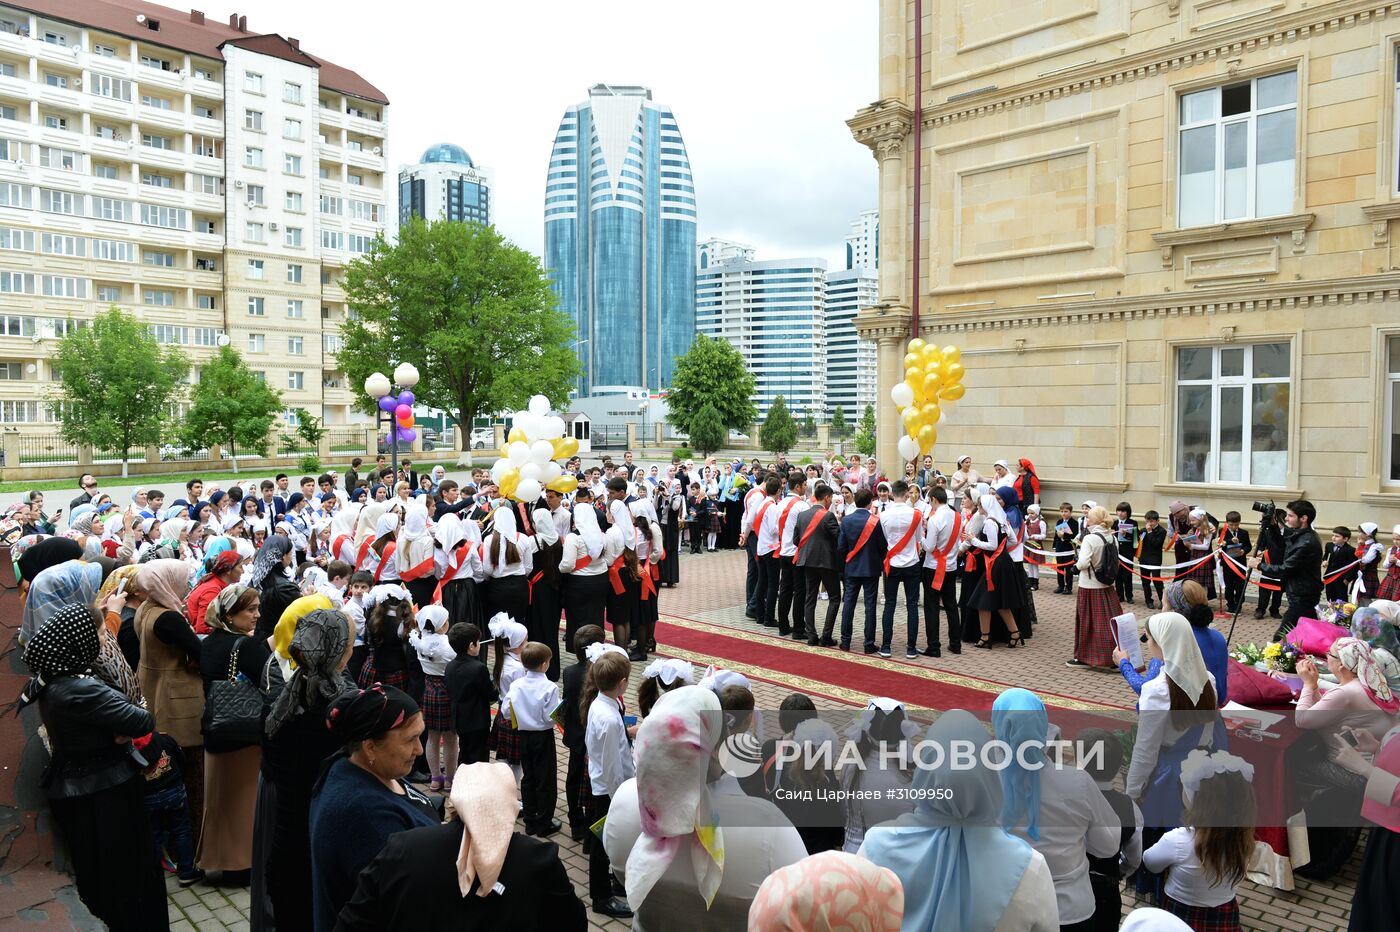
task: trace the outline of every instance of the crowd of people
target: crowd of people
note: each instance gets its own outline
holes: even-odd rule
[[[172,502],[154,488],[116,504],[87,474],[65,520],[33,492],[0,523],[25,591],[20,639],[51,760],[43,780],[85,903],[114,930],[167,928],[162,868],[187,886],[207,878],[251,886],[253,929],[402,929],[443,916],[524,927],[585,928],[586,914],[548,837],[566,829],[556,814],[556,728],[566,751],[567,831],[588,850],[591,909],[645,928],[829,928],[843,912],[859,913],[869,928],[972,929],[1118,928],[1123,879],[1131,875],[1166,911],[1128,920],[1140,927],[1239,928],[1235,893],[1254,851],[1248,768],[1207,726],[1178,727],[1177,713],[1214,713],[1230,692],[1223,637],[1210,627],[1217,592],[1238,612],[1251,576],[1262,573],[1258,614],[1288,605],[1279,636],[1340,578],[1389,635],[1340,639],[1326,655],[1332,688],[1303,660],[1297,725],[1324,733],[1330,761],[1363,780],[1372,823],[1353,919],[1394,915],[1386,873],[1400,855],[1395,640],[1400,548],[1376,548],[1373,524],[1348,554],[1334,538],[1326,576],[1307,501],[1268,513],[1254,547],[1234,511],[1221,521],[1180,501],[1137,526],[1131,506],[1060,505],[1058,521],[1041,517],[1039,480],[1027,459],[983,479],[966,456],[945,476],[927,458],[891,480],[856,456],[817,464],[680,462],[644,467],[628,452],[620,463],[566,465],[578,489],[530,503],[509,500],[482,470],[460,484],[441,471],[367,469],[214,488],[192,479]],[[1094,764],[1055,757],[1051,769],[767,768],[745,781],[722,771],[719,747],[743,731],[772,746],[741,674],[652,657],[661,591],[677,584],[683,536],[693,552],[734,547],[747,551],[746,612],[766,627],[815,647],[852,649],[857,601],[864,603],[863,651],[889,657],[898,602],[905,601],[908,654],[930,656],[999,644],[1018,649],[1032,636],[1041,573],[1078,598],[1074,665],[1119,668],[1145,714],[1126,770],[1117,736],[1096,735]],[[1055,732],[1041,699],[1022,689],[998,697],[988,731],[967,712],[944,712],[925,738],[1045,746]],[[850,736],[872,762],[920,731],[899,703],[876,696]],[[1114,646],[1109,623],[1135,595],[1134,572],[1149,608],[1143,669]],[[796,693],[783,703],[783,739],[814,747],[838,740],[808,697]],[[892,790],[826,807],[815,820],[786,804],[797,790]],[[999,885],[993,897],[971,880],[976,865]],[[640,676],[635,716],[627,707],[635,663]]]

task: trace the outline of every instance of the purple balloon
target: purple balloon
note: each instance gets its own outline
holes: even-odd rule
[[[408,403],[399,403],[394,411],[396,418],[403,419],[410,417],[413,413],[412,408]]]
[[[415,402],[415,397],[412,391],[405,390],[398,395],[398,404],[412,406]]]
[[[403,440],[410,443],[414,442],[417,436],[417,431],[413,428],[400,428],[399,432]]]
[[[390,395],[385,395],[380,398],[378,402],[379,409],[388,413],[393,413],[397,405],[396,399]]]

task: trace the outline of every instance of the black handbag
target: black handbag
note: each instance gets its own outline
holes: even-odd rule
[[[260,743],[263,729],[264,695],[255,683],[245,678],[238,678],[237,661],[241,641],[231,651],[228,678],[211,682],[207,693],[201,724],[201,731],[206,740],[212,739],[224,743],[249,745]]]

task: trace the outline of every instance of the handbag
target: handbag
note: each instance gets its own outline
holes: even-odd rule
[[[201,731],[206,740],[213,739],[221,742],[250,745],[261,742],[263,726],[264,696],[256,684],[239,676],[237,668],[238,653],[246,636],[231,651],[228,677],[211,683],[208,690],[201,722]]]

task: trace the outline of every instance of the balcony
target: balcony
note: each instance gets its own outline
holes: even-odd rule
[[[38,101],[45,106],[53,106],[66,110],[80,112],[85,108],[85,100],[81,91],[76,89],[71,84],[67,89],[46,84],[41,82],[33,86],[37,89]],[[71,77],[69,81],[77,79]]]
[[[386,137],[386,128],[383,120],[377,121],[362,117],[346,114],[344,118],[344,124],[349,131],[371,137],[381,141]]]
[[[136,118],[136,105],[132,102],[91,93],[87,93],[85,100],[88,108],[94,116],[99,118],[106,117],[128,123]]]
[[[172,130],[180,132],[190,132],[193,122],[192,115],[181,109],[164,109],[152,107],[141,104],[138,110],[137,119],[144,130],[154,127],[166,130]],[[223,127],[218,127],[214,134],[220,133]]]
[[[385,170],[385,161],[382,154],[375,154],[371,149],[367,148],[359,151],[347,149],[345,155],[348,163],[353,166],[381,172]]]
[[[182,92],[186,90],[190,82],[186,76],[173,70],[167,71],[138,64],[132,77],[140,84],[151,87]]]

